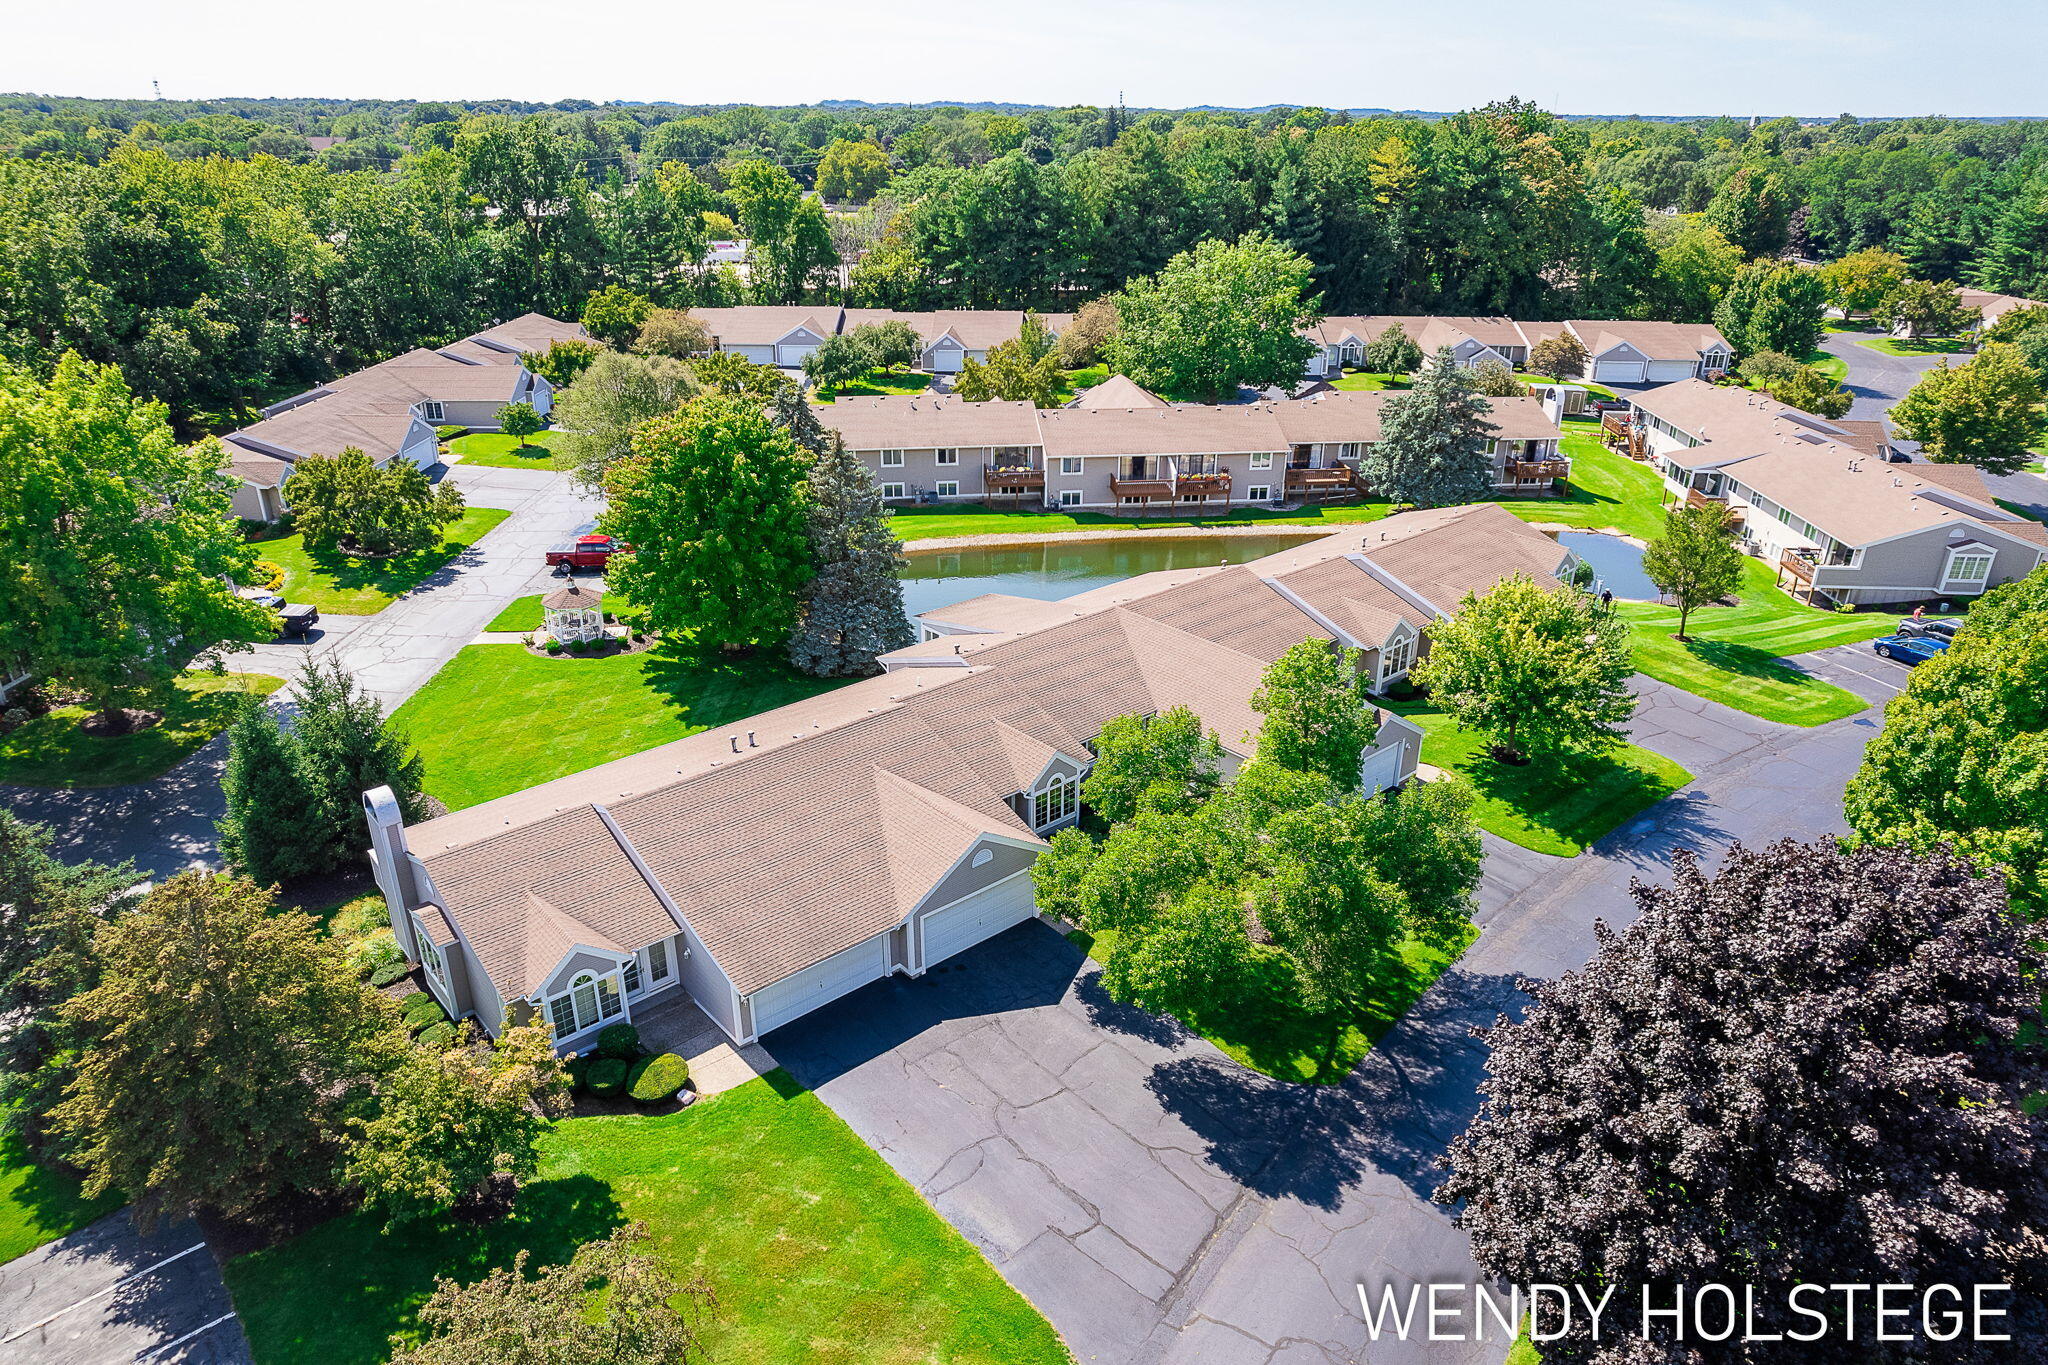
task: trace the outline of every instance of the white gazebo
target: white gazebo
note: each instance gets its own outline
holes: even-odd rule
[[[543,628],[552,638],[565,644],[603,640],[605,634],[601,592],[573,583],[545,597],[542,602],[544,616]]]

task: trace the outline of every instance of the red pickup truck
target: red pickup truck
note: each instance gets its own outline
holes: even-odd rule
[[[552,546],[545,553],[545,563],[550,566],[568,566],[572,568],[603,568],[612,555],[629,551],[630,547],[618,544],[608,535],[594,534],[578,537],[574,543]]]

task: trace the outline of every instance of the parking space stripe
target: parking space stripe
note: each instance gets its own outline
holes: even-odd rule
[[[206,1243],[202,1241],[138,1271],[132,1272],[104,1288],[48,1315],[44,1318],[20,1329],[4,1339],[0,1344],[11,1343],[50,1324],[70,1311],[108,1296],[135,1280],[154,1273],[167,1265],[206,1247]]]
[[[230,1311],[175,1340],[156,1347],[136,1357],[136,1365],[154,1359],[162,1354],[186,1343],[235,1317],[235,1312]]]

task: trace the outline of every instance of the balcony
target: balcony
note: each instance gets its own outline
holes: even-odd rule
[[[1044,469],[1020,466],[999,466],[991,465],[984,468],[984,487],[991,492],[1018,493],[1041,490],[1045,487],[1046,477]]]
[[[1231,488],[1231,476],[1226,472],[1208,472],[1181,474],[1176,481],[1175,491],[1181,495],[1228,496]]]
[[[1817,553],[1808,551],[1788,550],[1782,554],[1779,567],[1782,572],[1811,588],[1817,564]]]
[[[1510,461],[1505,464],[1505,473],[1508,478],[1516,480],[1527,480],[1531,479],[1552,480],[1569,477],[1570,460],[1562,459],[1548,460],[1532,460]]]
[[[1175,486],[1173,478],[1153,476],[1137,477],[1112,475],[1110,482],[1112,494],[1118,497],[1168,498],[1174,497]]]

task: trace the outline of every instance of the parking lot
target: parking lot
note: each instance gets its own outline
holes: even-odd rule
[[[0,1363],[30,1365],[106,1365],[110,1362],[147,1362],[151,1365],[251,1365],[252,1357],[209,1246],[195,1224],[180,1221],[141,1235],[123,1210],[0,1267]]]

